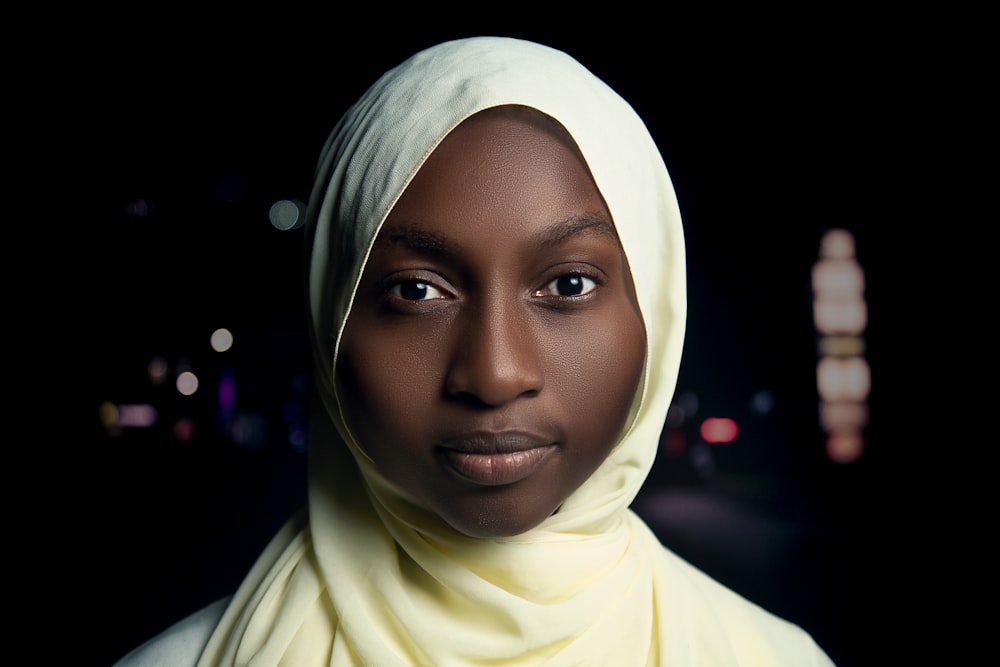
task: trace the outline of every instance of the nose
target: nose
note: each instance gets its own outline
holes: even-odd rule
[[[494,301],[464,314],[463,321],[456,334],[451,362],[446,378],[446,390],[449,395],[467,402],[490,406],[500,406],[522,396],[534,395],[541,391],[544,383],[541,360],[542,350],[535,329],[525,311],[524,305],[500,306]]]

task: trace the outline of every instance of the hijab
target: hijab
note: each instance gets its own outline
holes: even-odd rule
[[[679,370],[686,312],[684,239],[676,197],[665,164],[646,126],[627,102],[567,53],[536,43],[506,37],[474,37],[442,43],[417,53],[380,77],[338,121],[322,150],[305,223],[308,308],[318,396],[310,425],[308,506],[276,535],[239,588],[204,652],[200,665],[554,665],[753,664],[748,655],[773,665],[784,650],[802,665],[815,649],[809,636],[718,584],[665,549],[630,506],[652,466]],[[558,120],[575,140],[610,211],[629,263],[648,341],[644,369],[625,432],[602,465],[544,523],[521,535],[489,539],[466,537],[412,503],[377,471],[347,429],[335,378],[339,343],[365,263],[382,223],[425,159],[453,128],[478,111],[508,103],[532,107]]]

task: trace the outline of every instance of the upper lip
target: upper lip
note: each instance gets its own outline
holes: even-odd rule
[[[502,431],[476,431],[446,440],[440,443],[441,447],[465,453],[476,454],[505,454],[523,451],[549,446],[555,444],[553,440],[538,434],[517,430],[506,430]]]

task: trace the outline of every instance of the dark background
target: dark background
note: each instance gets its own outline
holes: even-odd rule
[[[806,628],[840,666],[875,664],[914,629],[888,631],[884,621],[915,612],[898,598],[901,561],[912,563],[913,542],[899,512],[908,501],[898,481],[924,448],[899,436],[892,395],[902,382],[891,359],[898,346],[899,235],[899,165],[912,159],[909,137],[914,81],[930,59],[917,40],[894,38],[891,21],[783,19],[759,15],[695,21],[678,15],[618,30],[599,20],[590,28],[493,19],[395,34],[337,16],[300,16],[289,11],[242,29],[238,17],[168,29],[152,14],[63,40],[57,77],[44,92],[57,119],[38,140],[55,144],[33,172],[50,187],[36,214],[60,223],[51,256],[59,270],[37,282],[56,301],[56,325],[38,339],[52,337],[60,351],[47,357],[63,382],[40,388],[53,401],[46,417],[68,445],[36,450],[55,471],[34,506],[59,508],[36,528],[55,567],[44,570],[56,596],[73,600],[64,638],[75,664],[106,665],[171,622],[234,589],[269,537],[304,500],[305,453],[288,439],[308,394],[309,360],[302,299],[301,233],[271,228],[267,209],[279,198],[307,199],[318,151],[337,118],[377,75],[419,48],[453,37],[494,33],[535,39],[570,52],[620,92],[646,120],[672,175],[685,221],[689,267],[689,323],[678,393],[698,396],[699,416],[733,416],[742,428],[736,441],[711,447],[710,465],[692,463],[691,450],[661,458],[635,506],[673,549],[746,597]],[[816,338],[811,319],[810,272],[822,232],[834,226],[852,231],[867,280],[869,323],[865,338],[873,379],[865,455],[851,464],[827,461],[817,421]],[[232,329],[237,342],[225,358],[237,377],[240,406],[264,428],[258,441],[238,443],[215,428],[212,382],[223,366],[206,341],[219,325]],[[201,371],[203,390],[187,399],[149,384],[145,368],[154,355]],[[97,417],[103,402],[156,404],[161,418],[154,428],[109,434]],[[762,389],[775,397],[772,412],[753,415],[749,400]],[[197,427],[190,440],[175,438],[171,423],[189,417]],[[697,441],[695,421],[681,428],[690,445]]]

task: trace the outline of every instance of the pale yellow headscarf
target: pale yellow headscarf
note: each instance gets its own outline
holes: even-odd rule
[[[353,665],[394,666],[534,665],[777,664],[783,650],[796,666],[808,664],[819,653],[806,634],[728,591],[668,552],[629,507],[650,470],[675,385],[681,355],[686,309],[684,242],[677,202],[665,165],[645,125],[625,101],[565,52],[511,38],[481,37],[443,43],[416,54],[380,78],[342,118],[323,149],[306,221],[309,302],[319,396],[310,434],[309,511],[290,521],[271,543],[236,594],[202,657],[201,665]],[[340,338],[367,255],[387,214],[428,155],[456,124],[478,111],[505,103],[531,106],[559,120],[575,139],[612,214],[631,267],[648,340],[645,369],[626,432],[603,465],[548,519],[525,535],[496,539],[468,538],[408,501],[376,471],[347,430],[336,391],[335,366]]]

